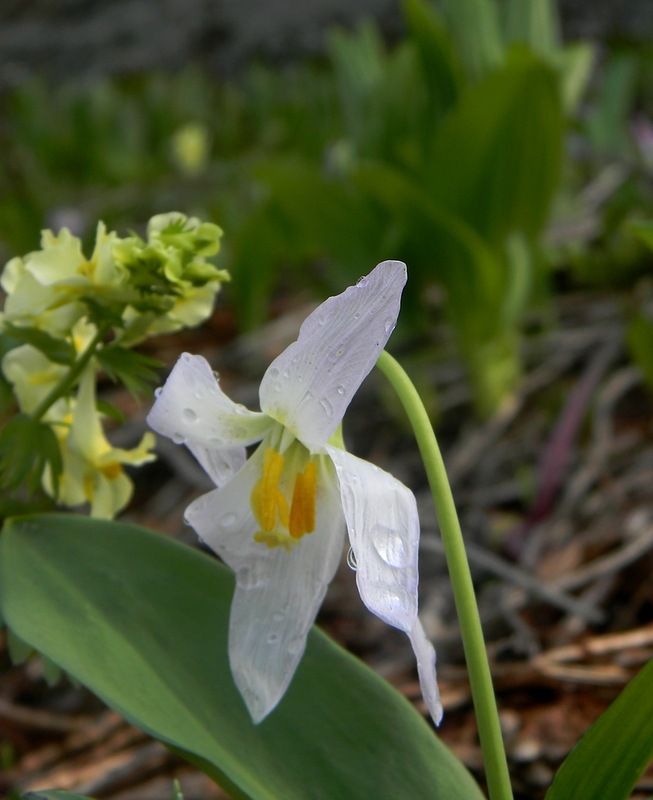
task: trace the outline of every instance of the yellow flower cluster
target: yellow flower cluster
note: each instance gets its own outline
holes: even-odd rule
[[[87,358],[74,383],[79,385],[75,394],[65,381],[89,347],[100,356],[104,341],[99,331],[110,333],[112,347],[123,350],[152,335],[199,324],[210,315],[216,293],[229,274],[205,260],[219,252],[221,232],[220,227],[174,212],[151,218],[145,239],[135,235],[122,238],[99,222],[92,256],[86,259],[80,240],[65,229],[56,235],[48,229],[42,233],[41,249],[7,262],[0,283],[7,296],[4,310],[0,315],[0,329],[19,341],[2,359],[2,372],[12,385],[21,413],[39,418],[52,427],[60,447],[63,470],[57,481],[47,466],[41,479],[44,490],[61,504],[73,507],[88,501],[93,516],[111,518],[129,502],[134,487],[122,465],[139,465],[153,459],[154,436],[148,432],[133,450],[116,449],[107,441],[97,409],[95,386],[99,365],[96,358]],[[54,355],[59,342],[69,358]]]

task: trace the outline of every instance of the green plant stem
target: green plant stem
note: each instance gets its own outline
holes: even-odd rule
[[[79,377],[97,350],[98,346],[102,341],[109,327],[108,325],[99,327],[95,335],[87,347],[80,355],[76,361],[72,364],[68,373],[53,388],[38,406],[31,414],[32,419],[38,421],[58,399],[68,394],[76,383]]]
[[[498,713],[478,609],[461,529],[441,453],[427,413],[417,391],[407,374],[395,359],[384,351],[377,362],[377,366],[388,379],[403,405],[415,434],[433,496],[455,599],[475,710],[490,800],[508,800],[513,798]]]

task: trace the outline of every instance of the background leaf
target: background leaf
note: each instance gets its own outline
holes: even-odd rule
[[[24,640],[42,652],[132,722],[197,761],[214,765],[208,771],[238,797],[293,800],[325,800],[379,797],[466,800],[483,797],[471,777],[406,700],[379,677],[316,630],[311,633],[306,654],[283,702],[261,725],[254,726],[233,683],[228,665],[226,636],[233,583],[232,574],[211,557],[138,527],[65,515],[43,515],[8,521],[0,538],[0,599],[7,624]]]
[[[627,800],[639,777],[653,758],[653,661],[649,661],[612,704],[586,733],[561,766],[547,795],[547,800]]]

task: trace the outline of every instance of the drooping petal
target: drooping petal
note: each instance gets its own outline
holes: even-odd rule
[[[417,614],[419,522],[415,498],[411,491],[391,475],[372,464],[331,445],[326,448],[335,465],[340,485],[340,492],[351,544],[357,565],[356,578],[361,597],[369,609],[387,623],[407,632],[413,627]]]
[[[435,680],[435,654],[423,631],[417,617],[419,521],[415,497],[409,489],[387,472],[338,448],[329,445],[326,449],[335,464],[339,482],[341,499],[351,545],[357,566],[356,579],[362,600],[372,612],[389,624],[407,632],[416,654],[420,679],[426,701],[435,721],[439,722],[441,711]]]
[[[399,311],[401,294],[406,281],[406,267],[401,261],[384,261],[367,276],[338,296],[329,298],[307,317],[300,329],[298,339],[274,360],[264,375],[260,388],[260,401],[262,410],[289,428],[306,447],[315,452],[325,444],[337,428],[354,394],[375,363],[395,326]]]
[[[271,548],[252,539],[258,527],[249,504],[252,490],[261,473],[265,442],[229,484],[195,501],[186,512],[186,519],[206,542],[235,570],[237,583],[231,610],[229,641],[230,662],[235,681],[254,721],[261,721],[280,701],[304,652],[306,638],[341,556],[345,529],[335,475],[327,459],[323,457],[318,471],[316,524],[314,532],[306,535],[288,552],[283,547]]]
[[[275,423],[263,414],[250,411],[229,399],[222,390],[208,362],[202,357],[184,353],[177,362],[155,402],[147,418],[148,423],[154,430],[179,444],[185,443],[218,487],[224,485],[245,463],[245,446],[260,440]]]
[[[414,627],[408,633],[416,658],[419,679],[423,698],[436,725],[440,724],[443,715],[443,711],[436,679],[436,655],[433,645],[427,638],[420,621],[416,620]]]

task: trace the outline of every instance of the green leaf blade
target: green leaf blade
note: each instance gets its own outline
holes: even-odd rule
[[[300,667],[282,704],[261,724],[254,727],[234,686],[228,664],[226,640],[233,576],[212,558],[138,527],[65,515],[43,515],[8,521],[0,538],[0,602],[9,627],[138,726],[197,761],[211,763],[210,773],[237,796],[263,800],[303,800],[310,794],[312,800],[354,800],[392,795],[393,799],[481,800],[480,791],[465,769],[442,744],[406,700],[363,665],[314,629]]]
[[[586,733],[561,766],[546,796],[547,800],[628,800],[638,779],[653,758],[653,660],[649,662],[626,687],[619,696]]]

